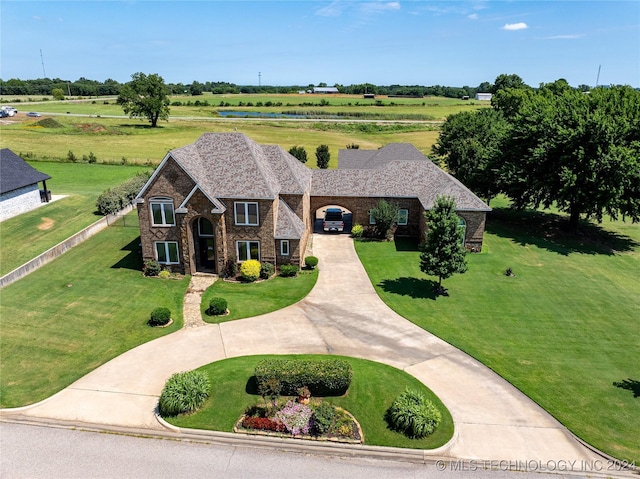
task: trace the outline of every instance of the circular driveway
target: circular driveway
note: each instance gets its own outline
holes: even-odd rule
[[[154,412],[158,397],[168,377],[175,372],[193,369],[217,360],[245,355],[305,353],[334,354],[357,357],[380,362],[402,369],[417,378],[435,392],[449,409],[455,424],[454,439],[437,451],[437,455],[470,460],[551,461],[594,461],[601,458],[580,443],[558,422],[535,403],[498,375],[469,356],[393,312],[378,297],[353,247],[353,240],[347,235],[314,234],[312,253],[320,259],[318,282],[308,296],[298,303],[265,315],[213,325],[201,322],[199,326],[186,328],[133,349],[105,364],[54,396],[38,404],[14,411],[24,416],[123,427],[161,429]]]

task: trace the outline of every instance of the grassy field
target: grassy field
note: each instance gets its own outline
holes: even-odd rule
[[[281,113],[289,111],[310,111],[333,115],[351,113],[381,119],[398,119],[402,117],[419,120],[442,120],[450,114],[460,111],[470,111],[489,106],[489,102],[482,102],[439,97],[411,98],[389,98],[385,96],[378,96],[374,99],[365,99],[360,95],[349,95],[249,94],[215,94],[205,93],[198,96],[171,96],[170,116],[175,117],[216,117],[219,111],[247,111],[271,113]],[[124,115],[123,110],[116,102],[115,97],[59,101],[44,101],[40,98],[15,96],[10,98],[4,96],[1,100],[21,100],[12,105],[22,113],[35,110],[43,113],[68,114],[77,114],[99,116]],[[36,101],[28,102],[29,98]],[[182,103],[178,107],[175,103]]]
[[[55,195],[69,195],[64,198],[42,206],[37,209],[0,223],[0,276],[7,273],[94,222],[100,218],[95,212],[95,202],[99,194],[106,189],[118,185],[148,168],[91,164],[78,164],[54,162],[30,162],[33,167],[51,176],[51,180],[47,180],[47,187]]]
[[[287,150],[296,145],[304,146],[309,156],[308,167],[315,167],[315,150],[319,144],[329,144],[331,157],[330,168],[337,167],[338,151],[353,143],[359,144],[361,148],[376,149],[390,142],[410,142],[427,155],[439,135],[434,126],[427,124],[400,124],[292,122],[257,120],[184,120],[161,123],[158,128],[151,128],[139,120],[122,119],[65,117],[52,117],[59,127],[42,126],[43,119],[20,120],[2,126],[0,138],[0,148],[9,148],[21,156],[33,159],[65,159],[71,150],[78,159],[93,153],[99,163],[157,165],[170,150],[192,143],[204,132],[225,132],[240,131],[259,143],[279,145]]]
[[[637,397],[640,386],[640,344],[638,340],[638,314],[640,307],[640,226],[610,221],[599,227],[585,227],[583,236],[575,237],[562,233],[557,215],[531,212],[519,214],[498,206],[488,221],[483,253],[468,256],[469,272],[443,281],[451,296],[434,298],[432,290],[437,281],[419,272],[419,252],[404,244],[396,250],[393,243],[356,242],[356,249],[377,291],[386,303],[404,317],[467,352],[504,377],[552,414],[577,435],[596,447],[618,458],[640,462],[640,402]],[[509,266],[517,276],[508,278],[504,273]]]
[[[416,379],[400,370],[382,364],[355,358],[343,358],[351,364],[354,372],[350,388],[344,396],[325,398],[330,402],[347,410],[355,416],[362,428],[366,444],[373,445],[425,449],[433,449],[446,443],[453,436],[453,423],[450,413],[437,397],[432,392]],[[180,427],[225,431],[232,432],[233,426],[248,406],[262,402],[261,398],[250,386],[256,362],[269,356],[247,356],[219,361],[200,368],[208,374],[212,385],[211,395],[201,410],[189,416],[168,418],[168,421]],[[395,398],[408,387],[420,391],[438,407],[442,414],[442,422],[433,435],[423,439],[410,439],[399,433],[390,430],[384,418],[385,413]],[[296,356],[276,356],[286,358],[322,358],[327,356],[298,355]]]
[[[139,232],[135,212],[127,217],[126,228],[121,224],[110,227],[25,278],[1,290],[0,319],[0,407],[15,407],[33,403],[43,399],[62,389],[108,360],[140,344],[177,330],[182,326],[183,297],[189,282],[189,277],[179,280],[163,280],[143,277],[141,273],[141,261],[138,249]],[[160,306],[170,308],[174,324],[167,328],[151,328],[145,324],[152,310]]]
[[[277,276],[267,281],[247,284],[217,281],[203,294],[201,305],[202,316],[205,321],[211,323],[218,323],[243,318],[256,316],[281,309],[297,302],[306,296],[317,282],[318,270],[311,271],[301,271],[296,278],[286,278]],[[224,297],[228,302],[229,315],[224,316],[210,316],[206,314],[210,300],[214,297]],[[260,301],[255,300],[260,297]]]

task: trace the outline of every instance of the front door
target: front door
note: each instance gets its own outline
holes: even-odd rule
[[[197,232],[198,236],[197,241],[198,245],[199,263],[200,267],[207,270],[211,270],[215,271],[216,266],[215,255],[215,244],[213,232],[213,226],[211,222],[205,218],[198,218]]]

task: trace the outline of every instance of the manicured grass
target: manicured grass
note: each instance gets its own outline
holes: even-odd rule
[[[640,226],[608,221],[601,227],[584,227],[584,236],[576,237],[563,233],[557,215],[537,212],[514,213],[504,208],[496,208],[488,220],[483,253],[468,256],[469,272],[443,281],[451,296],[434,298],[432,288],[438,279],[425,276],[419,269],[419,254],[414,245],[388,243],[356,242],[356,249],[378,293],[387,304],[404,317],[467,352],[500,374],[547,410],[577,435],[596,447],[620,459],[640,461],[640,401],[637,396],[640,382],[638,327],[640,298]],[[508,278],[504,273],[509,266],[517,276]]]
[[[265,281],[253,283],[237,283],[227,282],[221,279],[217,281],[203,294],[201,305],[202,316],[205,321],[211,323],[218,323],[243,318],[256,316],[278,310],[295,303],[299,301],[307,295],[316,283],[318,272],[317,269],[311,271],[302,270],[297,277],[287,278],[277,276]],[[222,297],[227,300],[230,313],[225,316],[209,316],[205,312],[209,307],[209,303],[212,297]]]
[[[0,407],[14,407],[34,403],[53,394],[107,361],[138,345],[177,330],[182,326],[183,297],[190,279],[172,280],[145,278],[141,275],[141,260],[139,252],[139,231],[135,212],[127,217],[126,228],[121,223],[110,227],[23,279],[1,290],[0,321]],[[151,328],[145,324],[152,310],[161,306],[170,308],[174,322],[172,326],[165,328]]]
[[[101,218],[95,211],[95,202],[100,193],[125,181],[146,169],[142,167],[132,167],[109,165],[44,162],[30,162],[31,166],[51,176],[47,183],[47,188],[55,195],[68,195],[67,197],[44,205],[36,209],[0,223],[0,276],[5,274]]]
[[[432,449],[442,446],[452,438],[454,426],[450,413],[438,398],[425,386],[416,379],[400,370],[382,364],[356,358],[342,357],[352,365],[353,377],[350,388],[344,396],[324,399],[349,411],[356,417],[362,428],[366,444],[421,449]],[[248,406],[262,402],[262,398],[257,394],[252,379],[256,363],[269,356],[247,356],[219,361],[199,368],[208,374],[212,385],[211,395],[201,410],[191,415],[166,419],[171,423],[180,427],[225,431],[230,432],[236,422]],[[442,422],[433,435],[422,439],[410,439],[399,433],[389,429],[385,420],[385,413],[395,398],[408,387],[420,391],[436,405],[442,414]],[[319,355],[286,355],[281,358],[327,358]]]

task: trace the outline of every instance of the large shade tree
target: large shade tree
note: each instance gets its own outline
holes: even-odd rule
[[[168,120],[169,114],[169,91],[162,77],[157,74],[146,74],[139,72],[132,75],[132,81],[123,86],[116,102],[123,107],[124,112],[132,118],[136,117],[148,119],[152,127],[156,127],[159,119]]]
[[[505,192],[511,199],[515,207],[549,207],[554,205],[561,211],[569,214],[571,229],[576,232],[581,216],[601,221],[605,213],[613,218],[627,217],[635,222],[640,220],[640,93],[628,86],[593,89],[587,94],[572,88],[563,79],[543,86],[537,91],[504,93],[500,101],[507,103],[517,97],[517,108],[505,114],[512,127],[503,148],[504,160],[502,171]]]
[[[420,264],[420,269],[425,274],[438,277],[439,281],[435,294],[446,294],[446,290],[442,286],[442,280],[450,277],[454,274],[460,274],[467,271],[466,250],[464,246],[463,230],[460,226],[460,220],[456,213],[456,206],[455,201],[452,197],[444,196],[438,196],[435,201],[433,209],[425,213],[427,221],[427,231],[425,235],[425,242],[421,245]]]
[[[499,172],[502,161],[502,145],[508,134],[509,125],[500,111],[488,108],[473,112],[466,112],[450,115],[442,126],[440,134],[436,144],[433,149],[434,153],[443,158],[448,169],[451,173],[475,193],[483,198],[487,203],[500,192]]]

